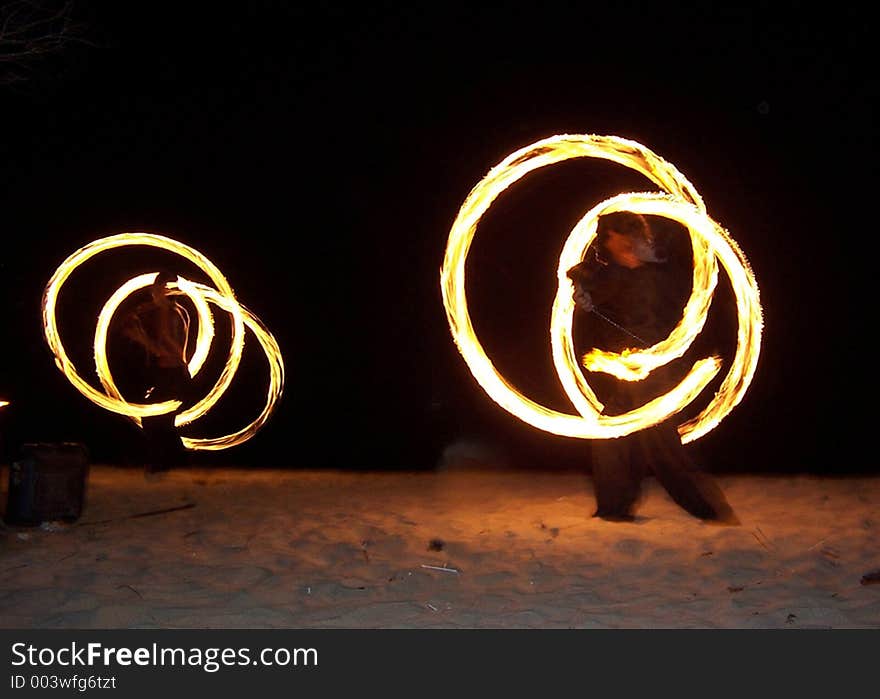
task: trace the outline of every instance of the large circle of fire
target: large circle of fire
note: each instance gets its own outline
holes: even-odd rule
[[[738,316],[737,345],[729,370],[711,401],[699,414],[677,427],[683,442],[693,441],[709,432],[740,402],[753,377],[757,365],[763,324],[758,288],[750,264],[731,236],[710,217],[697,190],[675,167],[637,142],[614,136],[586,135],[558,135],[536,142],[509,155],[497,165],[471,190],[450,230],[441,271],[441,290],[452,337],[476,381],[496,403],[518,418],[542,430],[564,436],[590,439],[619,437],[649,427],[673,416],[694,400],[718,372],[722,363],[716,356],[698,360],[678,386],[642,406],[620,415],[602,415],[603,407],[577,365],[570,331],[574,307],[572,283],[565,273],[582,259],[595,236],[599,215],[620,211],[657,215],[675,220],[687,227],[693,248],[694,266],[692,292],[684,308],[682,318],[667,338],[649,348],[613,353],[595,350],[584,356],[584,366],[593,371],[602,371],[630,381],[641,380],[653,369],[681,356],[703,328],[717,280],[717,260],[724,266],[734,292]],[[521,394],[495,368],[476,336],[468,310],[465,283],[466,258],[481,218],[505,189],[535,170],[576,157],[592,157],[615,162],[642,173],[664,191],[660,192],[624,193],[596,205],[573,228],[561,252],[557,272],[557,293],[551,310],[550,335],[554,364],[564,390],[579,414],[567,414],[546,407]]]
[[[199,321],[195,350],[187,362],[190,375],[195,376],[201,368],[208,354],[214,333],[212,316],[208,303],[218,306],[231,316],[231,339],[228,357],[218,379],[203,399],[175,416],[175,426],[185,425],[205,415],[229,387],[241,360],[245,326],[253,332],[267,357],[269,365],[269,382],[265,406],[257,417],[245,427],[231,434],[213,438],[181,438],[185,448],[193,450],[220,450],[240,444],[253,436],[270,416],[283,390],[284,370],[280,349],[273,336],[254,315],[237,301],[230,285],[218,268],[199,251],[171,238],[151,233],[136,232],[119,234],[98,239],[77,250],[61,263],[45,287],[42,302],[42,317],[45,338],[55,358],[56,365],[80,393],[102,408],[127,416],[140,425],[140,418],[167,414],[182,406],[179,400],[170,400],[149,404],[132,403],[124,399],[114,383],[106,352],[107,335],[113,315],[118,307],[130,294],[153,283],[158,273],[142,274],[122,284],[108,299],[98,316],[94,340],[95,370],[105,392],[96,389],[77,372],[61,341],[55,313],[58,297],[62,286],[75,269],[99,253],[126,246],[139,245],[151,246],[175,253],[190,261],[205,273],[215,285],[216,289],[178,277],[176,281],[165,285],[170,291],[187,295],[195,307]]]

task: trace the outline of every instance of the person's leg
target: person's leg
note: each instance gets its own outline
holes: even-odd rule
[[[601,439],[592,441],[592,474],[597,508],[593,516],[608,519],[620,519],[629,520],[633,519],[635,506],[640,495],[641,469],[633,459],[632,436],[615,439]]]
[[[181,405],[177,412],[172,415],[173,445],[173,464],[180,466],[188,465],[188,457],[189,453],[184,446],[179,430],[173,422],[178,413],[188,408],[194,403],[193,390],[193,383],[185,363],[176,368],[173,392],[175,398],[181,401]]]
[[[163,471],[172,467],[176,461],[176,442],[180,442],[173,423],[173,415],[162,415],[142,419],[145,448],[145,470],[149,472]]]
[[[167,470],[182,463],[184,449],[174,421],[177,413],[167,413],[167,414],[142,419],[143,427],[147,450],[147,471],[154,472]],[[187,386],[183,381],[183,376],[178,368],[162,368],[156,371],[156,385],[152,395],[156,402],[167,400],[181,400],[180,392]]]
[[[660,483],[678,505],[694,516],[701,519],[733,522],[737,521],[732,509],[722,491],[713,478],[699,469],[697,464],[686,451],[675,426],[672,422],[668,421],[641,432],[640,447],[644,452],[644,458]]]

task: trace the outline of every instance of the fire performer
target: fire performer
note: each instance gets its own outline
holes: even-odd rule
[[[171,298],[165,284],[176,280],[176,275],[164,271],[159,273],[149,289],[150,298],[137,306],[123,320],[122,333],[144,350],[144,371],[148,387],[145,397],[157,402],[168,400],[181,400],[181,408],[186,407],[191,384],[191,377],[187,366],[186,349],[189,326],[189,317],[184,307]],[[175,416],[180,409],[165,414],[142,418],[143,434],[146,442],[147,460],[145,467],[148,472],[165,471],[183,460],[185,450],[174,424]]]
[[[679,320],[689,289],[682,287],[682,275],[677,275],[658,245],[646,217],[631,212],[617,212],[600,217],[592,255],[567,271],[574,284],[574,299],[581,312],[576,319],[581,327],[588,326],[591,346],[618,353],[628,348],[646,348],[664,339]],[[651,472],[678,505],[699,519],[734,524],[738,521],[720,488],[709,475],[701,471],[682,443],[673,417],[655,426],[618,438],[591,440],[592,472],[597,508],[593,516],[612,521],[632,521],[644,478]],[[638,407],[665,392],[682,378],[683,372],[676,362],[655,369],[642,381],[626,381],[602,374],[591,377],[601,395],[606,414],[621,414]]]

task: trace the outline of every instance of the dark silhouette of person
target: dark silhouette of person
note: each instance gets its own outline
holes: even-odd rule
[[[174,424],[175,417],[189,402],[192,381],[187,365],[186,352],[190,318],[185,308],[173,299],[167,285],[178,278],[172,273],[162,270],[149,288],[149,299],[139,304],[123,319],[122,334],[143,350],[143,375],[146,389],[144,398],[154,403],[172,399],[181,401],[180,409],[166,414],[141,418],[146,459],[145,468],[148,472],[164,471],[185,461],[186,451]]]
[[[679,320],[690,290],[690,279],[679,266],[670,264],[657,243],[646,217],[630,212],[617,212],[600,217],[595,242],[585,260],[567,271],[574,284],[574,299],[579,310],[575,317],[576,343],[615,352],[653,345],[667,337]],[[633,521],[643,479],[652,473],[677,504],[697,518],[733,524],[738,522],[722,491],[711,477],[700,469],[681,441],[674,415],[659,424],[618,438],[591,440],[592,472],[597,508],[593,516],[613,521]],[[681,361],[655,368],[643,381],[628,381],[597,372],[589,381],[605,406],[603,413],[611,415],[625,413],[665,393],[682,379],[687,369]]]

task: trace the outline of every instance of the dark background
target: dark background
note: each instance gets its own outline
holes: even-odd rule
[[[843,473],[878,468],[845,448],[860,440],[866,422],[854,397],[868,388],[870,315],[859,271],[875,250],[869,194],[873,189],[876,79],[868,73],[869,26],[853,8],[782,2],[722,8],[713,5],[543,3],[473,7],[451,3],[302,4],[262,0],[244,3],[81,2],[74,7],[88,40],[35,65],[27,80],[0,86],[0,199],[5,250],[0,260],[4,329],[0,394],[13,403],[0,416],[5,460],[25,441],[81,441],[98,461],[136,461],[131,423],[90,404],[56,368],[42,334],[40,304],[43,288],[58,264],[78,247],[101,236],[138,229],[166,234],[199,249],[225,273],[240,301],[260,317],[282,346],[286,370],[285,395],[267,425],[250,442],[231,450],[194,455],[197,463],[292,467],[431,468],[447,445],[463,439],[493,444],[518,467],[577,468],[586,465],[586,444],[539,432],[502,411],[477,387],[451,340],[440,295],[439,270],[450,226],[470,189],[505,155],[536,140],[559,133],[613,134],[637,140],[677,166],[700,190],[710,214],[730,231],[752,263],[762,294],[766,330],[758,372],[745,399],[718,428],[696,444],[712,471]],[[547,339],[556,257],[572,225],[602,197],[651,186],[642,178],[611,164],[577,160],[534,174],[507,192],[484,220],[469,257],[470,304],[475,325],[490,355],[509,380],[535,400],[570,411],[553,372]],[[153,257],[109,252],[67,283],[59,312],[65,346],[87,376],[94,313],[119,281]],[[260,409],[266,379],[263,355],[250,337],[232,397],[183,433],[201,437],[240,427]]]

